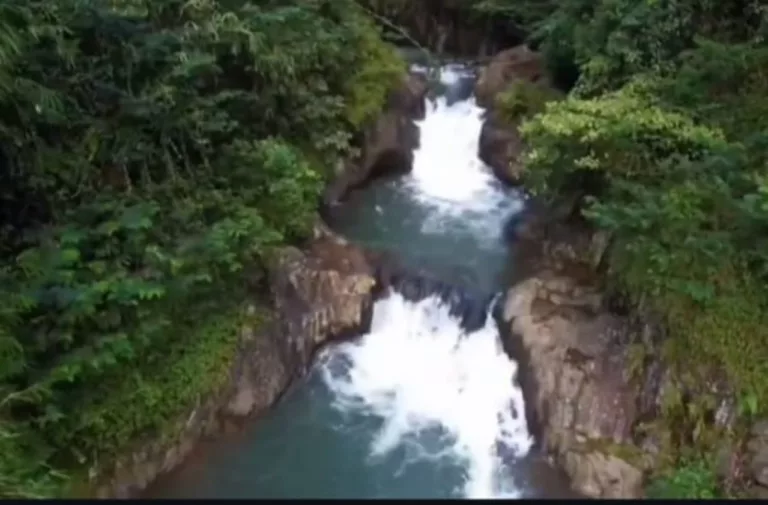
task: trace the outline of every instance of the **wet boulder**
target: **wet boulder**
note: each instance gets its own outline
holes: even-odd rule
[[[315,226],[315,237],[306,250],[289,247],[280,250],[270,267],[270,287],[288,349],[300,367],[308,366],[313,350],[330,339],[352,336],[366,331],[370,323],[376,281],[374,269],[363,250],[330,231],[322,223]]]
[[[427,76],[421,73],[413,72],[407,76],[401,86],[393,90],[389,96],[386,108],[390,111],[398,111],[406,117],[413,120],[423,120],[426,114],[426,98],[429,88],[429,84]]]
[[[268,408],[294,377],[303,373],[310,364],[314,352],[327,342],[364,333],[370,324],[376,282],[374,269],[363,250],[349,243],[319,222],[314,227],[314,237],[304,249],[285,247],[276,251],[268,266],[268,282],[274,310],[273,319],[269,327],[259,334],[243,334],[243,354],[247,356],[237,373],[238,384],[226,408],[228,415],[239,417]]]
[[[479,142],[478,156],[484,163],[490,167],[497,178],[508,185],[518,185],[522,182],[523,170],[522,158],[523,150],[523,143],[518,129],[501,120],[493,110],[489,110],[482,127]]]
[[[379,117],[360,132],[359,146],[360,154],[353,158],[343,161],[337,169],[336,175],[325,189],[323,195],[323,205],[332,206],[344,198],[348,192],[379,176],[409,172],[413,165],[413,151],[419,146],[419,129],[413,120],[425,117],[425,99],[428,89],[427,78],[417,73],[410,73],[403,81],[401,86],[391,92],[387,104]]]
[[[642,383],[633,383],[628,374],[630,357],[622,341],[629,331],[625,321],[601,310],[602,298],[597,288],[579,285],[569,278],[543,274],[515,285],[506,295],[503,318],[510,326],[507,338],[514,339],[523,367],[521,381],[526,392],[529,405],[529,420],[537,426],[540,432],[543,449],[551,454],[571,479],[574,490],[587,496],[598,498],[636,498],[642,496],[643,470],[642,458],[633,451],[633,428],[642,413],[637,399],[643,396]]]
[[[481,70],[475,85],[475,95],[479,106],[486,107],[492,107],[496,96],[509,87],[511,83],[517,80],[524,80],[529,82],[546,84],[546,77],[543,59],[540,54],[532,50],[525,45],[520,45],[502,51],[495,55],[485,67]]]
[[[328,341],[349,337],[365,332],[369,328],[376,282],[375,271],[364,251],[335,234],[318,221],[314,228],[314,237],[304,249],[285,247],[276,251],[268,266],[268,280],[274,311],[272,323],[259,334],[248,333],[247,327],[242,336],[244,359],[236,374],[238,384],[225,409],[227,414],[240,417],[266,409],[274,402],[293,377],[302,374],[310,364],[314,352]]]
[[[762,420],[757,422],[752,426],[746,446],[746,458],[748,475],[753,482],[751,493],[753,496],[764,499],[768,496],[768,421]]]

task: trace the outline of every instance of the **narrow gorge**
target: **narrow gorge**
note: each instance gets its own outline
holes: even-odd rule
[[[439,82],[428,82],[429,69],[414,65],[404,87],[393,94],[387,111],[368,132],[364,151],[326,190],[322,212],[327,225],[318,224],[317,240],[337,245],[306,254],[335,259],[344,278],[364,271],[369,280],[356,295],[340,301],[338,285],[308,300],[312,316],[289,333],[316,335],[303,345],[303,370],[274,407],[238,433],[194,452],[189,461],[151,487],[147,496],[185,498],[317,498],[635,498],[645,496],[648,476],[662,465],[667,448],[662,417],[671,395],[708,396],[714,429],[733,429],[737,414],[733,391],[720,376],[710,376],[694,387],[681,381],[661,355],[665,329],[651,316],[627,307],[605,284],[602,272],[610,239],[573,217],[570,208],[546,207],[519,189],[521,142],[516,125],[501,120],[498,111],[477,106],[477,95],[488,106],[512,81],[545,87],[540,56],[523,46],[501,52],[479,72],[471,65],[451,64],[439,68]],[[753,466],[759,464],[761,432],[753,431]],[[302,268],[288,263],[281,268],[288,279]],[[289,319],[296,319],[293,304],[282,307]],[[298,284],[298,292],[313,293],[312,284]]]
[[[571,495],[566,479],[531,451],[534,441],[527,424],[525,403],[518,379],[518,363],[505,352],[497,324],[510,263],[507,225],[524,207],[524,195],[503,185],[477,157],[484,111],[474,103],[475,69],[456,64],[440,68],[441,95],[427,99],[426,70],[416,67],[409,80],[416,99],[413,161],[382,149],[375,158],[378,163],[407,159],[413,166],[405,175],[387,175],[352,191],[326,208],[326,218],[334,231],[366,248],[378,267],[379,294],[373,306],[371,321],[361,337],[322,348],[305,377],[295,383],[275,407],[233,441],[217,445],[157,485],[150,495],[168,497],[444,498],[563,497]]]
[[[176,0],[7,0],[0,5],[0,479],[0,498],[94,497],[99,498],[768,498],[768,156],[768,11],[760,0],[729,2],[601,0],[293,0],[180,2]]]

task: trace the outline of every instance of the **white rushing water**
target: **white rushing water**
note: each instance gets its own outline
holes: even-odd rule
[[[420,129],[420,147],[414,153],[413,171],[407,176],[406,183],[414,197],[426,206],[433,208],[433,213],[424,222],[425,231],[434,231],[449,222],[445,216],[459,216],[475,230],[479,246],[496,242],[502,233],[504,221],[524,207],[522,195],[511,197],[510,192],[505,191],[490,169],[478,157],[479,140],[483,122],[484,109],[476,105],[474,97],[452,103],[443,95],[427,103],[427,112],[425,118],[417,123]],[[439,78],[444,86],[456,86],[462,78],[467,78],[467,71],[460,68],[444,67]]]
[[[522,460],[534,443],[527,428],[523,395],[516,378],[518,365],[502,350],[500,334],[488,307],[485,325],[468,332],[436,294],[414,303],[395,291],[375,302],[370,331],[354,340],[324,348],[304,382],[300,381],[249,433],[210,455],[204,472],[192,466],[156,496],[182,498],[389,498],[516,498],[546,495],[560,485],[545,471],[543,491],[539,472]],[[443,68],[440,80],[448,86],[465,86],[463,94],[455,88],[428,105],[426,117],[419,122],[421,138],[411,174],[372,185],[345,206],[337,231],[362,244],[393,250],[411,269],[427,271],[454,290],[466,289],[464,300],[474,304],[502,286],[511,251],[502,233],[506,220],[524,207],[520,196],[500,183],[477,156],[483,111],[469,95],[465,70],[460,66]]]
[[[465,481],[459,494],[468,498],[518,497],[519,493],[504,464],[505,458],[524,456],[533,444],[526,425],[522,392],[516,380],[517,365],[503,352],[497,327],[490,314],[484,327],[468,335],[438,297],[429,297],[417,303],[411,303],[395,292],[375,303],[371,331],[356,341],[342,344],[326,351],[320,361],[326,383],[334,394],[337,408],[343,411],[363,411],[381,417],[384,421],[371,446],[371,457],[383,456],[398,447],[409,444],[419,446],[419,435],[432,428],[438,428],[448,436],[437,453],[431,453],[422,446],[414,458],[436,460],[443,458],[461,463],[465,470]]]
[[[457,494],[469,498],[516,497],[521,496],[505,464],[504,458],[524,456],[532,446],[532,440],[527,430],[522,392],[516,381],[517,364],[503,352],[496,324],[490,314],[484,327],[469,334],[436,295],[415,303],[407,301],[399,293],[393,292],[375,304],[371,332],[354,341],[324,351],[320,364],[326,384],[335,396],[335,407],[344,412],[365,412],[379,417],[384,421],[370,448],[371,458],[382,457],[403,446],[417,447],[411,458],[459,462],[465,470],[464,481]],[[481,248],[483,240],[497,243],[505,219],[522,208],[522,202],[503,189],[491,172],[477,157],[483,110],[475,105],[474,98],[449,104],[445,97],[429,103],[426,118],[420,122],[421,144],[415,154],[414,169],[406,178],[407,187],[414,197],[432,210],[423,223],[424,228],[432,228],[453,222],[459,215],[464,223],[468,220]],[[436,451],[430,451],[420,438],[424,433],[438,429],[444,436]],[[456,85],[462,73],[447,67],[440,77],[445,85]]]

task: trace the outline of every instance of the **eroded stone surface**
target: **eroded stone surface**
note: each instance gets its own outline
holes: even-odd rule
[[[406,173],[412,169],[413,161],[413,150],[419,146],[419,130],[413,119],[423,118],[425,111],[425,99],[428,89],[428,83],[423,75],[415,73],[407,75],[400,87],[392,91],[384,111],[375,121],[363,129],[359,156],[347,160],[340,166],[336,176],[323,192],[323,205],[333,206],[345,197],[349,191],[380,175]]]
[[[531,278],[515,286],[508,292],[503,317],[510,322],[512,338],[520,338],[527,366],[523,372],[529,375],[527,383],[536,386],[529,389],[527,399],[541,426],[542,443],[545,450],[553,454],[571,478],[574,489],[588,496],[607,498],[631,498],[641,496],[643,469],[611,453],[614,448],[632,444],[632,432],[639,415],[637,402],[641,385],[634,383],[627,375],[627,353],[621,348],[622,340],[628,331],[625,321],[606,312],[595,312],[600,306],[600,294],[594,287],[577,285],[571,278],[551,274]]]
[[[496,96],[516,80],[525,80],[530,82],[543,83],[546,79],[543,59],[540,54],[532,50],[525,45],[520,45],[502,51],[495,55],[479,74],[475,87],[475,93],[478,104],[484,107],[492,106]]]
[[[507,347],[521,363],[521,382],[525,389],[529,418],[539,430],[542,447],[570,475],[574,489],[587,496],[606,498],[632,498],[642,496],[645,475],[658,468],[672,430],[676,437],[693,437],[699,422],[669,427],[662,420],[665,406],[672,397],[677,408],[687,412],[693,401],[713,433],[733,433],[737,421],[736,396],[721,370],[692,367],[682,371],[669,367],[661,351],[666,335],[660,320],[650,311],[636,306],[629,310],[604,291],[605,283],[601,273],[611,241],[609,236],[591,231],[582,220],[573,217],[573,202],[565,202],[549,215],[536,206],[515,227],[519,280],[507,293],[503,314]],[[747,460],[755,484],[768,477],[768,429],[753,428]],[[737,447],[725,447],[722,458],[722,479],[732,479],[738,456]]]
[[[497,96],[508,89],[516,81],[524,81],[535,86],[551,87],[546,76],[543,59],[540,54],[531,50],[523,44],[500,52],[482,69],[475,86],[476,102],[488,110],[481,130],[478,153],[479,158],[492,169],[497,178],[510,185],[521,184],[524,173],[523,156],[525,146],[519,130],[520,120],[511,123],[501,117],[495,109]]]

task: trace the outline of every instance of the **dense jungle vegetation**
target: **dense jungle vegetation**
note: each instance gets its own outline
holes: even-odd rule
[[[201,396],[221,384],[229,363],[246,290],[263,276],[263,259],[275,245],[302,240],[310,228],[321,186],[340,157],[350,152],[353,136],[380,109],[388,91],[405,70],[402,62],[353,0],[266,0],[250,3],[234,0],[4,0],[0,5],[0,347],[0,497],[39,497],[64,494],[72,483],[98,473],[102,465],[144,434],[162,432]]]
[[[566,99],[551,102],[521,128],[527,143],[527,186],[541,195],[554,199],[575,191],[581,194],[580,214],[598,228],[609,232],[613,238],[608,275],[640,306],[662,316],[670,333],[663,352],[683,381],[698,388],[715,369],[725,373],[738,396],[741,421],[768,414],[768,152],[768,5],[762,0],[610,0],[530,1],[484,0],[481,7],[528,23],[532,41],[541,49],[552,69],[572,69],[575,83]],[[667,495],[711,497],[715,494],[712,473],[707,466],[720,436],[703,426],[712,421],[704,413],[714,411],[714,399],[704,391],[686,407],[673,397],[663,414],[671,424],[665,435],[674,469],[658,487]],[[728,491],[734,483],[722,483],[721,490]],[[674,432],[687,434],[676,440]]]
[[[263,259],[275,245],[302,240],[309,228],[322,182],[351,147],[354,134],[377,110],[404,67],[382,40],[367,11],[386,17],[413,4],[405,0],[67,0],[4,0],[0,5],[0,461],[0,497],[60,495],[144,434],[163,432],[198,396],[220,385],[235,346],[233,341],[248,287],[263,275]],[[768,415],[768,185],[768,6],[761,0],[453,0],[469,19],[502,18],[523,29],[571,91],[525,122],[529,189],[553,199],[575,191],[582,193],[580,215],[613,235],[609,275],[642,306],[664,316],[670,335],[664,352],[686,380],[694,384],[716,367],[737,390],[742,419]],[[712,398],[702,394],[696,413],[672,400],[666,415],[678,432],[690,426],[690,440],[669,438],[672,471],[656,482],[661,494],[704,498],[729,489],[711,476],[712,431],[699,426]]]

